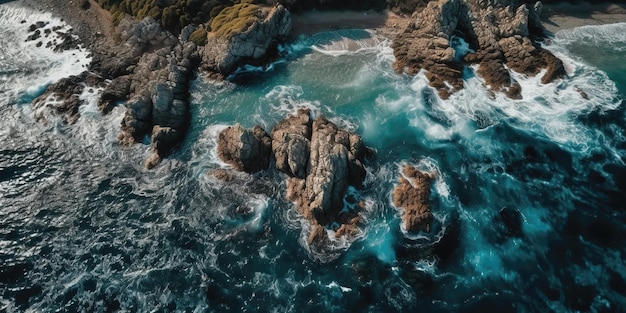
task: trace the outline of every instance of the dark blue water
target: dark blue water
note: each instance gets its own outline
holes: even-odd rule
[[[124,107],[116,108],[109,116],[101,117],[94,103],[98,90],[83,95],[89,101],[76,125],[66,126],[50,117],[47,124],[38,123],[28,101],[42,91],[31,83],[38,77],[44,87],[57,73],[79,73],[82,65],[34,50],[2,48],[2,65],[16,70],[0,73],[3,95],[0,110],[0,311],[77,311],[302,312],[389,311],[456,312],[620,312],[626,304],[626,268],[624,262],[626,155],[625,114],[626,76],[623,68],[626,25],[590,27],[559,33],[548,47],[564,60],[571,77],[545,87],[535,77],[515,77],[523,83],[524,100],[514,101],[501,96],[491,99],[469,67],[465,89],[444,102],[437,98],[421,74],[414,78],[398,76],[390,69],[393,58],[389,42],[366,31],[348,31],[307,36],[284,48],[285,58],[268,69],[248,69],[220,86],[197,79],[193,86],[193,122],[186,140],[176,152],[153,171],[141,167],[150,152],[148,146],[121,147],[115,142]],[[215,137],[221,127],[238,122],[247,127],[259,124],[267,129],[302,105],[361,135],[366,143],[378,152],[367,165],[368,173],[364,189],[350,191],[366,203],[365,224],[355,240],[332,239],[332,246],[320,252],[306,245],[308,223],[299,216],[293,204],[284,200],[285,176],[274,170],[256,175],[239,174],[233,182],[225,183],[212,178],[209,171],[229,167],[216,158]],[[431,201],[435,218],[431,233],[407,234],[401,225],[400,212],[392,206],[390,194],[405,163],[436,174]],[[22,19],[28,12],[5,5],[0,6],[0,20]],[[0,32],[2,43],[15,41],[14,32]],[[28,57],[39,62],[21,62]]]

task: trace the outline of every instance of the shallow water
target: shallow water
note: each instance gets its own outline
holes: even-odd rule
[[[438,99],[422,75],[412,78],[393,74],[390,42],[362,30],[325,33],[303,38],[283,48],[284,58],[267,68],[245,68],[228,83],[216,86],[197,78],[192,87],[192,124],[184,144],[158,167],[148,172],[141,165],[150,152],[147,146],[121,147],[115,142],[124,107],[102,118],[92,100],[75,126],[37,124],[28,103],[51,81],[83,70],[80,51],[62,55],[22,47],[19,21],[30,13],[6,3],[0,6],[2,66],[15,70],[0,72],[0,119],[0,311],[209,311],[282,312],[405,311],[446,312],[499,311],[503,312],[568,311],[616,312],[626,305],[626,269],[623,262],[624,208],[626,139],[623,100],[626,88],[624,40],[611,35],[626,33],[626,24],[580,28],[557,34],[548,48],[564,60],[570,77],[550,85],[540,85],[538,77],[515,77],[522,82],[524,100],[514,101],[501,96],[491,99],[470,67],[466,71],[466,88],[445,101]],[[274,170],[253,176],[240,174],[231,185],[216,181],[206,172],[227,166],[216,157],[215,138],[220,129],[237,121],[247,127],[259,124],[267,129],[302,105],[361,135],[365,143],[378,152],[367,165],[368,173],[364,189],[351,191],[366,203],[366,225],[355,241],[335,240],[327,251],[312,251],[306,244],[307,224],[283,197],[284,176]],[[392,206],[390,193],[405,163],[437,174],[432,196],[434,219],[432,234],[407,235],[400,224],[400,213]],[[498,212],[503,208],[520,211],[521,232],[509,230]]]

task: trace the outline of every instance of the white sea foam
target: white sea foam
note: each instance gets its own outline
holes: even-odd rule
[[[614,24],[582,26],[570,29],[559,30],[554,36],[555,41],[560,44],[583,43],[586,45],[595,46],[605,46],[609,43],[615,49],[622,51],[626,51],[626,23],[614,23]]]
[[[90,61],[88,54],[84,49],[76,50],[70,50],[57,53],[46,47],[45,42],[53,41],[57,36],[53,31],[48,37],[42,32],[41,38],[33,41],[25,41],[29,34],[28,29],[30,25],[38,21],[49,22],[46,28],[61,27],[59,31],[68,32],[69,26],[51,14],[39,12],[23,6],[19,3],[11,2],[0,5],[0,66],[0,105],[13,104],[20,101],[21,96],[32,98],[39,95],[47,85],[69,75],[76,75],[85,70]],[[41,48],[36,46],[38,42],[42,42]]]
[[[347,30],[349,31],[342,31],[321,33],[314,35],[309,39],[312,49],[316,52],[331,56],[336,57],[374,52],[378,51],[378,45],[385,40],[384,38],[377,36],[371,31],[365,30],[353,31]]]

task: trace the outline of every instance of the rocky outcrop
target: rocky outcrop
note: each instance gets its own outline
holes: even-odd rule
[[[398,185],[393,190],[393,205],[402,209],[402,217],[403,227],[409,232],[417,233],[421,231],[430,232],[430,225],[432,218],[429,202],[431,183],[433,176],[430,174],[422,172],[410,165],[406,165],[403,169]]]
[[[262,129],[258,126],[253,129],[245,129],[239,125],[227,128],[218,135],[218,156],[238,170],[250,172],[267,167],[269,160],[265,159],[266,150],[271,146],[271,156],[274,157],[276,168],[289,176],[287,184],[286,199],[295,202],[298,210],[311,224],[311,231],[309,235],[309,243],[315,247],[323,247],[328,240],[326,229],[334,230],[336,236],[355,236],[358,232],[358,227],[361,222],[359,212],[363,204],[353,195],[347,195],[348,186],[361,187],[366,175],[366,171],[363,162],[372,151],[363,144],[361,137],[341,129],[324,117],[312,118],[311,113],[308,109],[300,109],[297,113],[279,122],[271,132],[271,143]]]
[[[86,88],[99,87],[104,86],[104,79],[98,75],[90,72],[84,72],[79,75],[64,78],[53,84],[47,87],[46,91],[40,96],[33,100],[33,105],[36,111],[35,118],[43,123],[48,122],[50,117],[49,114],[60,117],[65,123],[74,124],[79,117],[79,107],[84,104],[84,100],[80,98]]]
[[[363,144],[361,137],[338,128],[335,124],[322,117],[311,120],[310,111],[303,109],[296,114],[282,121],[272,129],[273,150],[277,168],[291,176],[287,183],[286,199],[295,202],[299,212],[311,223],[311,231],[308,236],[308,244],[315,249],[324,249],[328,244],[327,228],[334,230],[336,237],[346,236],[350,238],[356,235],[361,222],[359,212],[364,205],[353,196],[345,196],[349,186],[361,187],[366,174],[363,162],[372,151]]]
[[[281,5],[270,8],[264,7],[259,9],[254,21],[250,23],[248,27],[237,33],[225,35],[219,35],[213,32],[208,34],[207,42],[203,57],[203,68],[208,71],[220,73],[225,76],[229,74],[239,65],[245,62],[252,63],[261,61],[276,44],[277,40],[285,37],[290,33],[291,27],[291,16],[288,10]]]
[[[96,55],[92,67],[112,80],[102,94],[99,104],[100,109],[105,113],[109,111],[117,101],[126,100],[126,111],[118,138],[121,144],[130,145],[141,141],[145,135],[151,135],[151,143],[153,153],[146,162],[146,167],[152,168],[183,139],[188,126],[190,116],[188,98],[188,81],[192,77],[194,69],[200,58],[199,48],[183,36],[177,37],[166,31],[152,18],[148,17],[138,23],[129,18],[123,20],[117,28],[120,35],[120,44],[112,47],[107,51]]]
[[[536,5],[530,8],[526,5],[514,0],[439,0],[430,2],[425,9],[415,15],[415,20],[394,41],[393,46],[396,59],[394,66],[397,71],[414,75],[423,69],[431,85],[437,89],[441,98],[448,98],[450,94],[463,88],[462,73],[463,66],[469,64],[479,64],[478,73],[493,91],[506,93],[510,98],[521,98],[521,86],[511,77],[509,70],[528,75],[537,75],[541,69],[548,69],[542,78],[542,83],[548,83],[566,74],[562,62],[551,53],[533,42],[530,38],[542,29],[538,16],[541,5]],[[466,56],[458,56],[450,45],[452,35],[463,37],[474,51]]]
[[[354,216],[343,216],[341,211],[344,206],[344,197],[349,185],[360,187],[366,175],[363,163],[367,150],[359,136],[340,129],[333,123],[322,117],[318,117],[312,122],[311,129],[310,145],[308,160],[306,164],[297,164],[297,168],[306,166],[306,174],[304,178],[292,177],[288,183],[288,199],[295,201],[300,212],[307,218],[321,225],[326,225],[339,221],[341,225],[346,223]],[[272,135],[279,134],[280,130],[276,128],[272,131]],[[305,111],[300,111],[298,115],[309,114]],[[293,159],[308,159],[294,156]],[[275,150],[275,154],[281,151]],[[298,151],[296,148],[291,151]]]
[[[126,100],[130,93],[131,79],[129,75],[123,75],[112,80],[106,87],[103,91],[99,100],[98,105],[98,109],[105,114],[109,113],[115,106],[118,101]]]
[[[251,129],[245,129],[239,123],[233,126],[228,127],[219,133],[218,140],[218,156],[224,161],[232,165],[235,170],[251,173],[266,170],[269,166],[271,154],[271,139],[267,133],[261,127],[257,126]]]
[[[303,179],[306,178],[311,145],[312,119],[308,111],[302,110],[298,114],[290,116],[278,123],[273,129],[271,134],[272,140],[272,149],[274,156],[276,168],[292,177]]]

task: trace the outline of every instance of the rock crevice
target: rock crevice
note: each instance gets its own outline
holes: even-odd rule
[[[295,203],[299,213],[311,223],[312,228],[308,237],[310,245],[322,247],[328,239],[324,229],[331,229],[335,231],[336,236],[355,235],[360,221],[359,210],[360,204],[356,198],[347,195],[349,185],[360,189],[367,173],[364,166],[365,159],[371,152],[363,143],[360,136],[341,129],[322,116],[313,119],[308,109],[300,109],[297,113],[279,122],[271,131],[271,141],[259,126],[252,129],[245,129],[239,125],[224,129],[218,136],[218,156],[238,170],[253,172],[268,167],[270,155],[274,160],[276,168],[289,176],[287,183],[286,199]]]
[[[530,8],[524,3],[513,0],[438,0],[429,2],[426,8],[414,15],[414,20],[393,42],[394,53],[396,60],[394,67],[397,72],[405,72],[413,76],[423,69],[431,86],[437,89],[440,97],[446,99],[453,93],[463,88],[462,67],[468,64],[479,64],[478,75],[482,77],[491,90],[504,93],[511,98],[521,98],[521,86],[511,77],[509,70],[528,75],[537,75],[541,69],[548,69],[542,78],[542,83],[548,83],[565,75],[562,62],[550,52],[531,40],[531,35],[536,36],[541,26],[538,17],[541,6],[537,5]],[[474,51],[463,58],[457,55],[450,44],[452,36],[460,36],[468,42]]]

